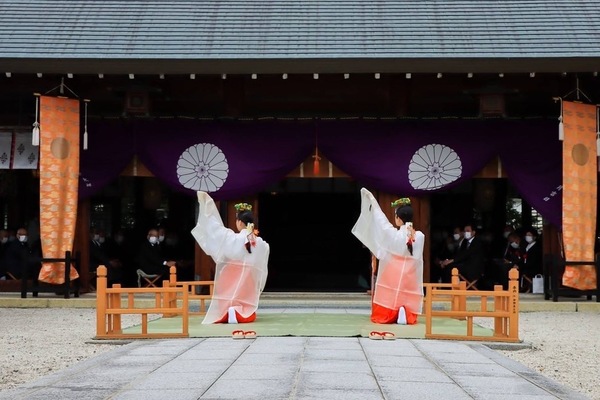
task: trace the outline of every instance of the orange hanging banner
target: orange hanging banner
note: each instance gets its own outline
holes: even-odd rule
[[[65,258],[65,251],[72,251],[77,213],[79,170],[80,114],[78,100],[45,96],[41,96],[40,101],[40,233],[44,258]],[[64,263],[44,263],[40,272],[39,281],[54,284],[62,284],[65,280]],[[70,280],[78,279],[78,274],[75,268],[70,266]]]
[[[563,145],[563,202],[562,211],[563,239],[566,261],[595,261],[594,249],[596,230],[597,179],[596,119],[596,106],[563,101],[564,140]],[[595,268],[591,265],[587,266],[567,266],[563,278],[563,285],[581,290],[595,289],[597,284]]]

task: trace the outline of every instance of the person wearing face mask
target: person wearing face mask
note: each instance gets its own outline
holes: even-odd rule
[[[501,259],[494,259],[494,261],[496,268],[494,275],[495,282],[502,285],[506,289],[508,286],[508,274],[510,269],[515,266],[519,267],[523,260],[524,249],[522,245],[520,236],[515,232],[511,232],[507,237],[507,245],[505,250]]]
[[[119,229],[112,234],[112,240],[108,240],[108,252],[112,258],[119,260],[121,266],[122,282],[125,287],[137,287],[137,282],[136,267],[134,262],[135,254],[135,249],[133,249],[123,230]]]
[[[39,241],[32,243],[29,240],[27,229],[23,228],[18,228],[16,235],[16,240],[7,244],[6,252],[4,257],[6,269],[15,279],[19,279],[23,277],[37,281],[37,277],[41,268],[41,247]]]
[[[164,254],[158,239],[159,234],[157,229],[153,228],[147,232],[147,240],[141,245],[136,257],[135,261],[137,268],[148,274],[161,276],[160,281],[164,280],[169,278],[169,268],[176,265],[176,261],[172,260],[168,260]]]
[[[543,254],[542,250],[542,246],[538,241],[538,236],[536,228],[529,228],[525,231],[524,240],[525,240],[522,261],[519,265],[519,271],[521,276],[526,277],[531,279],[521,279],[521,291],[526,292],[531,291],[531,287],[530,280],[537,274],[541,274],[543,269],[543,262],[542,258]]]
[[[104,230],[95,228],[91,230],[90,255],[89,267],[91,272],[95,272],[99,265],[104,265],[107,269],[107,282],[109,287],[117,283],[121,283],[122,279],[121,266],[121,262],[110,253],[110,249],[108,244],[106,241],[106,235]],[[95,280],[95,275],[91,278]]]
[[[467,224],[464,228],[464,239],[461,243],[458,251],[454,258],[446,260],[442,263],[445,267],[458,268],[460,274],[466,279],[471,282],[476,280],[481,279],[484,271],[486,260],[485,248],[481,240],[476,235],[475,225]]]
[[[444,240],[438,245],[433,258],[435,264],[439,270],[439,278],[442,283],[449,283],[451,280],[451,268],[446,268],[443,264],[445,260],[453,258],[455,256],[457,249],[459,245],[457,240],[455,240],[454,234],[446,234]],[[460,235],[456,234],[457,238]],[[437,280],[433,280],[434,282]]]

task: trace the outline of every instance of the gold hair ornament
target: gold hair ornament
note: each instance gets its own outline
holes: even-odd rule
[[[410,206],[411,204],[411,202],[409,198],[405,197],[404,198],[400,198],[396,200],[391,203],[391,207],[395,208],[405,206]]]
[[[236,212],[251,211],[253,206],[247,203],[237,203],[239,204],[235,204],[234,207],[236,210]]]

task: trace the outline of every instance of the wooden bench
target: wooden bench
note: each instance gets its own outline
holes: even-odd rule
[[[600,258],[597,256],[595,261],[566,261],[553,255],[544,255],[544,297],[546,301],[552,298],[552,301],[557,302],[560,296],[574,297],[586,296],[587,300],[591,300],[594,295],[596,299],[596,302],[600,302]],[[587,290],[583,290],[562,286],[562,276],[563,276],[566,265],[575,267],[580,266],[594,266],[596,274],[596,288]]]
[[[42,258],[41,263],[65,263],[64,274],[64,283],[60,284],[51,284],[39,282],[37,276],[33,276],[32,280],[27,278],[32,274],[28,269],[27,265],[24,265],[21,281],[21,298],[27,298],[27,293],[31,292],[33,297],[38,297],[38,293],[51,293],[62,294],[65,299],[69,299],[72,292],[75,298],[79,297],[79,278],[71,283],[70,276],[71,266],[74,266],[77,271],[79,271],[79,256],[73,257],[71,251],[65,251],[65,258]],[[39,275],[39,271],[33,273]]]

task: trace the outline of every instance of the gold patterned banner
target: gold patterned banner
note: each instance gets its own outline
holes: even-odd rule
[[[70,99],[44,96],[40,97],[40,229],[43,254],[43,258],[65,258],[65,251],[72,251],[77,213],[79,170],[79,148],[80,122],[79,101]],[[44,263],[41,270],[39,280],[47,283],[58,284],[64,283],[64,263]],[[70,272],[71,280],[78,278],[77,271],[71,265]]]
[[[564,130],[563,153],[563,204],[562,209],[563,239],[566,261],[594,261],[595,257],[594,250],[596,226],[597,184],[596,114],[596,106],[563,101],[563,116]],[[582,290],[596,289],[596,274],[594,266],[567,266],[563,278],[563,285]]]

